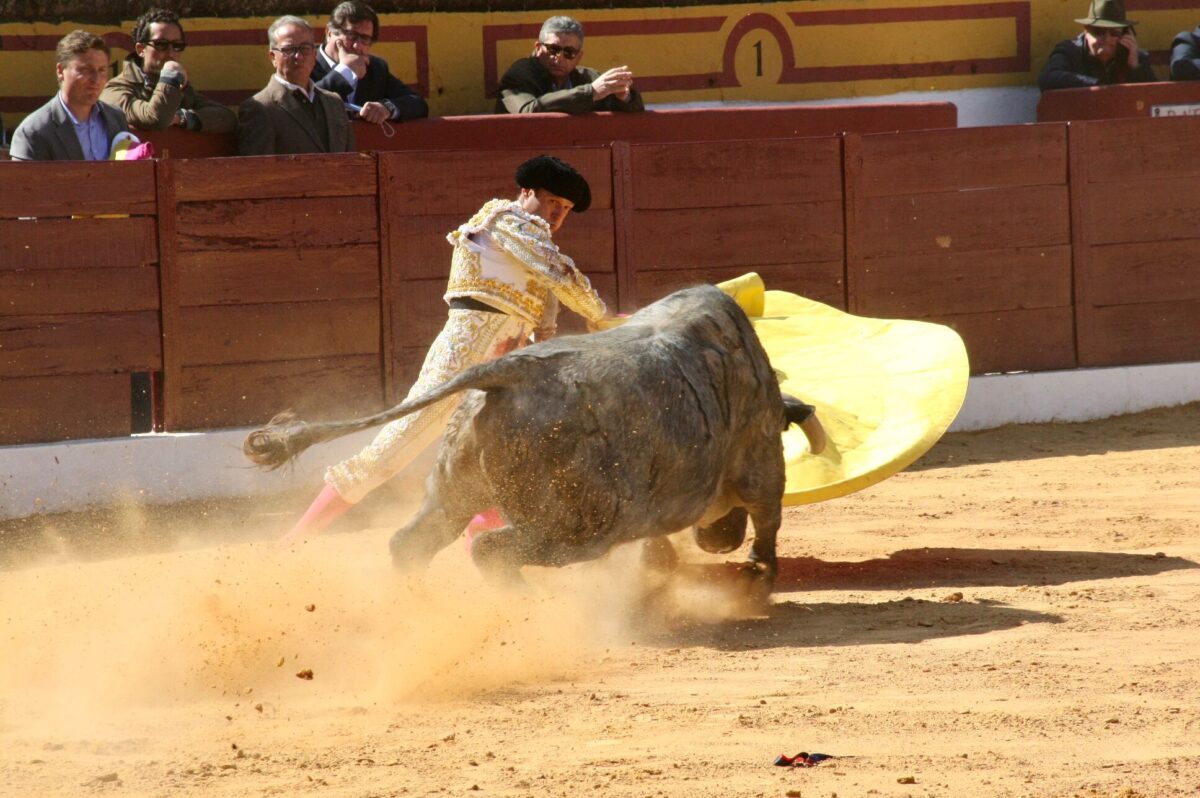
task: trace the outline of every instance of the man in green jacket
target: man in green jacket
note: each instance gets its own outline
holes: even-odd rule
[[[101,97],[103,101],[123,109],[131,127],[147,130],[160,130],[175,125],[191,131],[219,133],[234,131],[238,119],[232,110],[197,93],[189,83],[187,72],[176,58],[187,46],[179,17],[175,12],[153,7],[139,18],[133,30],[134,50],[127,58],[122,73],[109,81]]]

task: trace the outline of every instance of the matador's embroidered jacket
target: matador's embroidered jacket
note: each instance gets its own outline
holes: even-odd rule
[[[536,326],[544,325],[547,307],[555,297],[569,308],[590,321],[597,321],[606,315],[606,305],[569,257],[561,253],[551,239],[551,230],[546,222],[511,200],[493,199],[486,203],[471,219],[447,236],[454,249],[445,299],[472,298],[524,319]],[[481,257],[484,249],[469,237],[485,234],[512,258],[500,260]]]

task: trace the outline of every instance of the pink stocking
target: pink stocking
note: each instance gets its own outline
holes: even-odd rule
[[[472,518],[465,530],[466,544],[469,551],[475,537],[479,534],[503,527],[506,523],[497,508],[490,508]]]
[[[323,531],[330,523],[342,515],[353,505],[343,499],[332,485],[326,485],[310,506],[301,519],[278,541],[278,545],[287,545],[300,542]]]

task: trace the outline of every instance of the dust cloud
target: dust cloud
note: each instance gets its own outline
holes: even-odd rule
[[[648,580],[637,545],[621,547],[603,561],[560,569],[525,569],[531,585],[524,591],[500,590],[484,582],[460,541],[443,551],[423,574],[397,574],[387,553],[387,531],[323,535],[292,549],[279,549],[269,540],[194,548],[204,530],[194,527],[176,538],[194,547],[70,563],[60,551],[49,563],[11,569],[0,582],[0,702],[10,722],[50,736],[67,729],[101,735],[109,720],[126,711],[221,706],[269,714],[303,706],[307,712],[336,707],[457,700],[508,685],[553,682],[587,671],[608,646],[625,644],[644,631],[692,617],[708,622],[723,617],[701,609],[722,605],[701,586]],[[145,523],[124,512],[129,547],[146,546]]]

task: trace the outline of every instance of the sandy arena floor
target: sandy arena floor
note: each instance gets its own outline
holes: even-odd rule
[[[1087,424],[1032,426],[949,436],[913,468],[866,492],[818,506],[788,510],[781,545],[785,568],[769,617],[728,618],[721,587],[691,583],[672,588],[674,611],[648,610],[634,598],[639,573],[629,550],[590,566],[531,573],[528,595],[497,594],[481,585],[460,544],[445,551],[421,580],[402,580],[389,568],[386,525],[328,534],[297,551],[277,551],[267,542],[303,507],[182,509],[167,521],[126,511],[81,531],[81,520],[56,519],[52,528],[0,525],[0,529],[0,795],[632,796],[1069,796],[1143,798],[1200,794],[1200,507],[1200,405]],[[774,757],[804,751],[836,755],[811,770],[773,767]]]

